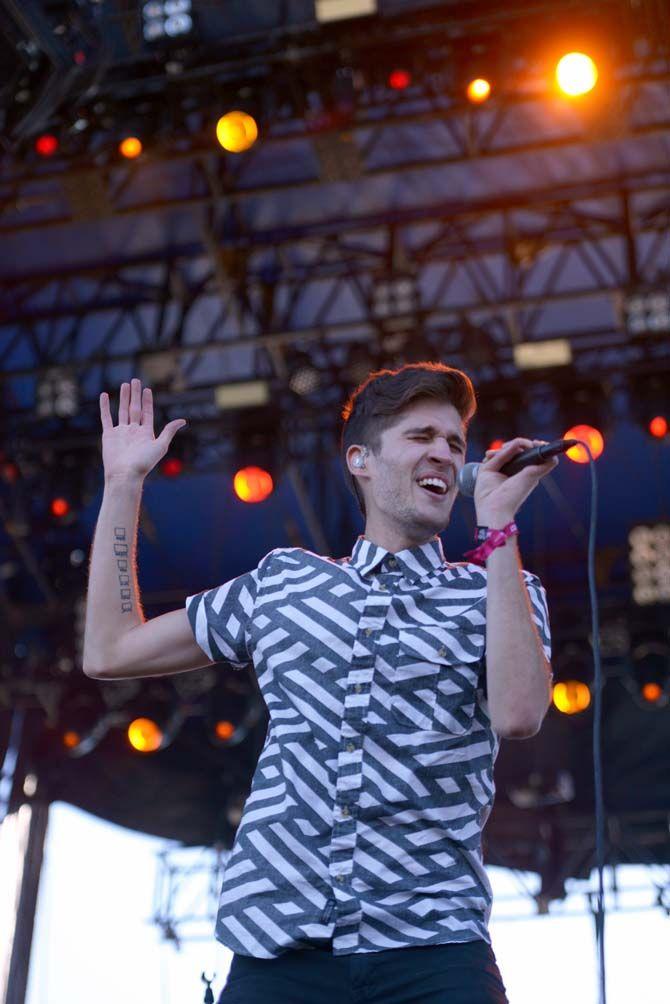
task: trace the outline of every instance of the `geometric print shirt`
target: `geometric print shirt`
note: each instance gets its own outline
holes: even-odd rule
[[[237,668],[253,665],[269,714],[268,730],[225,872],[217,914],[216,937],[237,954],[273,959],[287,950],[329,945],[334,955],[370,953],[387,949],[489,939],[491,888],[482,862],[481,835],[494,798],[493,765],[500,745],[487,711],[485,676],[486,569],[466,562],[446,563],[439,538],[394,554],[360,536],[349,558],[332,559],[298,548],[273,549],[254,569],[226,583],[187,598],[186,609],[196,641],[210,659]],[[551,653],[545,590],[536,576],[523,570],[534,622],[548,660]]]

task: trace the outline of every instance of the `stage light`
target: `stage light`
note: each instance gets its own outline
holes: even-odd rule
[[[663,689],[657,682],[650,682],[643,685],[641,689],[642,698],[649,703],[658,704],[663,695]]]
[[[564,94],[570,97],[577,97],[589,93],[596,85],[598,78],[598,72],[595,62],[587,54],[579,52],[571,52],[563,56],[558,62],[556,69],[556,81],[559,88]]]
[[[644,606],[670,602],[670,523],[661,522],[650,525],[637,525],[631,528],[628,537],[630,570],[634,603],[639,606]]]
[[[587,709],[591,702],[591,693],[587,683],[575,680],[558,681],[553,688],[552,697],[554,705],[561,713],[570,715],[579,713]]]
[[[469,82],[466,89],[467,98],[471,103],[478,104],[482,103],[488,99],[491,93],[491,85],[489,81],[481,77],[477,77]]]
[[[172,457],[165,460],[160,467],[160,471],[163,476],[170,478],[175,478],[181,475],[184,470],[184,464],[182,460],[176,457]]]
[[[148,753],[157,751],[161,746],[163,742],[164,734],[156,722],[148,718],[135,718],[128,726],[127,731],[127,735],[130,745],[137,751],[143,753]]]
[[[55,517],[61,519],[67,515],[70,511],[70,503],[64,498],[58,497],[53,499],[50,504],[50,512]]]
[[[412,79],[411,74],[407,70],[396,68],[388,75],[388,86],[394,90],[405,90],[411,85]]]
[[[140,156],[143,150],[143,146],[141,140],[135,136],[126,136],[119,144],[119,152],[125,159],[135,159]]]
[[[38,154],[43,157],[49,157],[56,153],[59,147],[59,142],[56,136],[49,134],[43,134],[36,139],[35,144],[35,149]]]
[[[248,150],[254,143],[258,136],[258,128],[255,118],[243,111],[235,110],[227,113],[218,120],[216,127],[216,135],[219,143],[227,152],[238,153]]]
[[[604,438],[598,429],[588,425],[576,425],[567,431],[562,438],[584,440],[591,451],[594,460],[598,458],[603,452],[604,448]],[[576,463],[584,464],[589,462],[589,456],[585,448],[580,443],[567,451],[566,456],[571,460]]]
[[[668,421],[664,416],[658,415],[651,419],[648,428],[651,435],[656,438],[664,438],[668,432]]]
[[[63,744],[67,749],[71,750],[75,748],[80,744],[81,738],[78,732],[71,730],[67,730],[63,733],[62,740]]]
[[[232,722],[225,720],[219,720],[215,723],[214,730],[216,738],[223,742],[229,741],[233,736],[235,732],[235,726]]]
[[[233,484],[234,490],[239,499],[248,503],[256,503],[264,501],[273,492],[274,486],[270,473],[260,467],[250,466],[237,471],[234,477]]]
[[[668,702],[668,683],[670,675],[670,646],[664,637],[660,634],[655,637],[650,637],[638,643],[631,652],[631,662],[632,674],[629,685],[640,706],[665,706]]]
[[[496,451],[502,448],[504,444],[504,440],[500,439],[495,439],[488,444],[487,450],[492,451]]]

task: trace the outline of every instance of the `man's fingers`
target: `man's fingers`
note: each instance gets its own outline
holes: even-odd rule
[[[129,423],[129,412],[130,390],[130,385],[124,382],[121,386],[120,391],[118,421],[119,425]]]
[[[104,391],[100,396],[100,409],[103,432],[113,428],[113,420],[111,414],[109,399],[109,395]]]

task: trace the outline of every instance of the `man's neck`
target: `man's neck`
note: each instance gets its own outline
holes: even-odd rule
[[[415,538],[405,533],[396,533],[391,530],[370,527],[366,524],[364,535],[365,539],[378,546],[379,546],[392,553],[397,553],[406,549],[417,547],[430,541],[435,539],[436,534],[422,535]]]

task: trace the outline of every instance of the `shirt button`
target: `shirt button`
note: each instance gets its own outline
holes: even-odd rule
[[[360,693],[362,690],[362,686],[360,683],[356,683],[354,688],[357,693]]]
[[[446,649],[443,647],[441,647],[438,652],[438,654],[441,658],[442,657],[446,656]]]
[[[379,585],[379,590],[384,592],[387,591],[388,587],[384,584],[383,583]]]
[[[365,631],[365,635],[369,637],[372,633],[372,629],[370,628],[366,628]]]
[[[355,751],[356,747],[353,743],[348,743],[346,747],[347,752],[351,753]]]
[[[346,817],[350,815],[350,811],[347,805],[341,807],[341,814]]]
[[[395,558],[391,558],[390,560],[389,558],[389,566],[393,568],[397,568],[397,561]]]
[[[342,875],[337,875],[336,877],[336,881],[339,883],[343,883],[344,881],[344,876]]]

